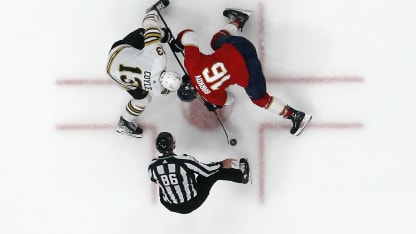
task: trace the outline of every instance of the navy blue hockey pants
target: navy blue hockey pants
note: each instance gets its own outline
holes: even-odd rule
[[[240,53],[244,59],[246,64],[249,75],[249,81],[248,85],[245,90],[249,97],[253,100],[261,99],[266,93],[266,82],[265,77],[263,73],[261,63],[258,57],[256,49],[252,43],[247,39],[243,37],[239,36],[225,35],[219,35],[213,43],[214,50],[219,49],[223,44],[228,43],[234,46]]]

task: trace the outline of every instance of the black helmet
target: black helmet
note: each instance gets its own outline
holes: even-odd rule
[[[157,150],[161,153],[169,153],[173,151],[175,142],[175,139],[171,133],[167,132],[160,132],[157,137],[156,140],[156,146]]]
[[[177,95],[181,101],[185,102],[189,102],[193,101],[196,97],[197,96],[197,92],[190,81],[183,83],[177,91]]]

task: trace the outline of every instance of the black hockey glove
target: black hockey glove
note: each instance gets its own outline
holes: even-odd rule
[[[162,30],[164,33],[164,35],[162,39],[161,40],[162,43],[168,43],[170,48],[175,52],[178,53],[183,51],[184,50],[183,46],[182,46],[178,43],[177,42],[174,37],[172,33],[169,28],[162,28]]]
[[[161,40],[162,43],[166,43],[173,39],[173,36],[170,30],[168,29],[170,28],[161,28],[161,29],[163,32],[163,38]]]
[[[168,43],[170,47],[174,52],[179,53],[183,51],[184,49],[183,45],[182,45],[178,43],[177,42],[174,38],[173,40],[172,40],[169,42]]]
[[[190,78],[188,74],[184,74],[186,75],[183,75],[182,79],[182,83],[186,83],[190,81]]]
[[[209,111],[213,112],[220,108],[222,108],[222,106],[217,105],[210,103],[206,101],[204,101],[204,104]]]

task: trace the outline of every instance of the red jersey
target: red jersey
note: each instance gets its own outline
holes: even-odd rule
[[[185,45],[185,55],[184,64],[187,71],[189,73],[190,79],[194,86],[197,90],[199,95],[203,97],[209,102],[223,107],[227,99],[227,92],[224,90],[231,85],[236,84],[243,87],[247,87],[249,76],[245,62],[242,56],[236,48],[229,44],[224,44],[221,48],[217,50],[212,54],[208,55],[202,54],[199,50],[199,48],[194,45]]]

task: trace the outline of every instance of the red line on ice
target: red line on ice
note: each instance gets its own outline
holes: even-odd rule
[[[56,85],[61,86],[72,86],[91,85],[99,86],[104,85],[115,85],[114,81],[113,81],[110,79],[60,79],[56,81]]]
[[[259,200],[261,204],[265,204],[265,187],[266,179],[265,175],[266,169],[265,167],[266,163],[265,148],[266,144],[264,135],[266,130],[273,130],[284,129],[289,135],[288,131],[291,126],[290,124],[263,123],[262,123],[259,128]],[[335,122],[317,123],[311,122],[304,131],[310,131],[314,129],[319,129],[340,130],[359,130],[363,128],[364,124],[360,122]]]
[[[115,131],[115,125],[113,124],[105,124],[107,123],[99,124],[93,124],[89,123],[87,124],[58,124],[56,125],[56,129],[60,131],[79,131],[100,130],[106,130],[110,129],[114,130],[115,134],[117,134]],[[146,124],[142,127],[148,131],[151,135],[150,139],[155,139],[158,131],[157,126],[152,124]],[[151,188],[151,202],[152,204],[156,204],[158,200],[157,201],[158,196],[157,191],[157,185],[153,183],[149,181]],[[157,157],[158,154],[155,147],[151,147],[151,151],[150,156],[151,159]]]

